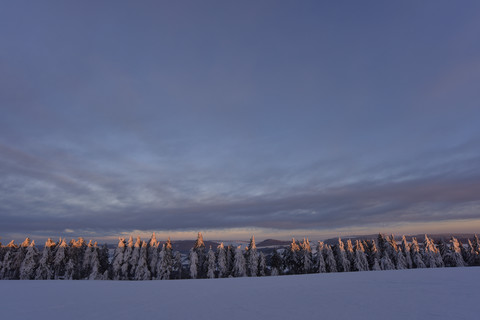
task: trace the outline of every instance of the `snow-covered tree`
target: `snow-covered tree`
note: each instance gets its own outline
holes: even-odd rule
[[[135,270],[134,280],[150,280],[151,278],[151,273],[149,269],[148,262],[148,256],[147,258],[148,250],[148,246],[146,242],[143,242],[140,250],[139,257]]]
[[[323,252],[325,244],[321,241],[318,241],[317,250],[315,257],[316,272],[317,271],[319,273],[325,273],[327,272],[326,267],[325,258],[324,260]]]
[[[150,266],[151,277],[155,279],[157,277],[156,272],[157,262],[158,264],[159,253],[158,248],[159,250],[159,242],[157,241],[155,233],[153,233],[150,240],[148,244],[148,253],[147,251],[148,262],[149,268]]]
[[[202,234],[199,232],[195,243],[193,248],[197,255],[197,276],[200,278],[205,278],[207,273],[206,257],[205,246]]]
[[[293,237],[292,241],[288,248],[284,252],[284,256],[283,260],[286,267],[286,272],[289,274],[299,274],[301,270],[300,253],[300,247],[297,243]]]
[[[54,262],[54,279],[65,279],[66,269],[66,265],[70,257],[67,254],[68,246],[64,238],[56,248]]]
[[[407,269],[411,269],[413,266],[412,258],[411,257],[410,246],[407,241],[405,235],[403,235],[402,238],[401,250],[405,258],[405,262],[406,266]]]
[[[207,268],[207,278],[211,279],[215,278],[216,265],[216,261],[215,254],[211,247],[210,245],[210,247],[207,256],[207,260],[206,262],[208,267]]]
[[[420,251],[420,248],[418,244],[417,240],[414,236],[412,239],[410,248],[412,261],[414,269],[415,268],[426,268],[426,266],[424,262],[423,263],[422,255]]]
[[[233,275],[234,269],[234,265],[235,249],[232,245],[228,245],[226,249],[226,267],[227,265],[225,277],[232,277]]]
[[[106,280],[101,266],[99,250],[97,243],[95,242],[88,250],[90,251],[89,255],[89,266],[88,270],[89,274],[88,273],[87,279],[92,280]],[[84,266],[85,264],[85,258],[84,260]]]
[[[429,238],[426,234],[425,236],[424,242],[423,259],[423,260],[426,266],[429,268],[444,267],[444,263],[440,253],[436,246],[435,245],[433,239]]]
[[[175,274],[175,278],[178,279],[182,279],[183,275],[182,259],[179,251],[175,251],[174,258],[173,270]]]
[[[4,248],[6,253],[5,253],[2,264],[2,268],[0,271],[0,279],[4,279],[6,280],[11,279],[15,279],[15,267],[14,269],[15,259],[18,247],[17,244],[16,246],[13,240]]]
[[[190,278],[195,279],[197,278],[198,272],[197,268],[198,262],[198,256],[193,247],[190,251],[189,258],[189,264]]]
[[[454,237],[452,237],[450,241],[451,245],[445,260],[445,264],[449,267],[460,267],[465,266],[465,263],[462,256],[461,251],[461,245],[459,241]]]
[[[246,264],[245,258],[242,251],[241,246],[237,246],[235,253],[234,266],[234,276],[237,277],[244,277],[247,275]]]
[[[171,271],[172,273],[173,263],[173,255],[171,242],[169,237],[166,242],[163,246],[162,244],[162,249],[159,255],[159,259],[157,269],[157,279],[162,280],[166,280],[170,279]]]
[[[246,258],[247,272],[248,276],[253,277],[257,276],[258,272],[258,254],[255,242],[255,240],[254,236],[252,236],[249,244],[246,248],[245,256]]]
[[[326,271],[329,272],[337,272],[337,265],[336,260],[334,255],[333,250],[330,245],[325,244],[323,250],[323,255],[325,259]]]
[[[54,256],[53,252],[56,244],[49,238],[46,242],[37,268],[35,274],[35,280],[44,280],[53,279],[53,275],[54,273],[53,268],[53,264]]]
[[[221,242],[219,246],[217,248],[217,257],[218,273],[218,277],[221,278],[225,277],[227,274],[227,266],[226,251],[223,242]]]
[[[122,267],[124,259],[125,245],[125,239],[123,238],[119,238],[119,242],[117,247],[115,250],[112,262],[111,270],[112,268],[112,273],[111,277],[115,280],[119,280],[123,279]]]
[[[304,238],[302,243],[300,245],[301,250],[300,251],[300,272],[305,274],[308,273],[312,272],[313,266],[313,260],[311,247],[308,239]]]
[[[138,264],[138,261],[140,257],[140,252],[142,247],[143,241],[139,238],[141,237],[137,236],[136,242],[135,242],[131,257],[130,256],[129,267],[130,272],[129,275],[129,279],[134,279],[136,274],[136,268]]]
[[[121,276],[122,274],[121,280],[127,280],[129,279],[131,264],[131,260],[134,248],[133,236],[130,236],[126,246],[126,248],[123,255],[123,259],[121,267]]]
[[[368,263],[364,248],[362,244],[359,240],[356,240],[355,244],[355,248],[353,264],[353,270],[360,271],[368,271]]]
[[[343,241],[342,241],[339,237],[338,242],[335,246],[334,253],[336,258],[336,262],[338,271],[343,272],[349,272],[350,270],[350,262],[347,258]]]
[[[37,267],[38,261],[39,253],[36,247],[35,246],[35,242],[32,240],[27,249],[27,251],[24,259],[21,265],[20,272],[20,279],[25,280],[30,280],[35,278],[35,272]]]
[[[371,240],[367,242],[368,244],[366,248],[368,248],[367,253],[367,258],[369,265],[369,269],[373,271],[376,271],[381,270],[379,261],[380,259],[380,253],[379,251],[375,240]]]
[[[264,277],[262,276],[266,276],[266,258],[263,252],[259,252],[259,262],[258,271],[258,275]]]

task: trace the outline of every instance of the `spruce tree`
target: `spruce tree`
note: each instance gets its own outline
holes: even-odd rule
[[[57,247],[56,247],[54,260],[53,264],[54,274],[54,279],[65,279],[66,267],[69,257],[67,254],[68,246],[65,240],[66,239],[62,239]]]
[[[202,234],[199,232],[195,243],[193,248],[197,255],[197,276],[200,278],[204,278],[206,277],[207,269],[206,260],[205,245],[204,243]]]
[[[402,241],[401,250],[403,254],[405,257],[406,267],[407,269],[411,269],[413,266],[412,258],[411,257],[410,246],[407,241],[405,235],[402,236]]]
[[[226,251],[223,242],[221,242],[219,246],[217,248],[217,257],[218,273],[218,277],[220,278],[224,278],[227,274],[227,262]]]
[[[20,279],[25,280],[30,280],[35,278],[35,272],[37,267],[39,255],[39,253],[36,247],[35,248],[35,243],[33,240],[28,246],[24,261],[22,262],[20,270]]]
[[[326,271],[329,272],[338,272],[336,260],[332,249],[331,246],[326,244],[323,249],[323,254],[325,258]]]
[[[350,262],[347,258],[343,241],[339,238],[338,237],[338,242],[335,246],[334,252],[336,260],[337,270],[340,272],[349,272],[350,270]]]
[[[235,253],[234,262],[234,277],[244,277],[247,275],[246,264],[245,258],[242,251],[241,246],[237,246]]]
[[[215,278],[216,267],[216,263],[215,254],[210,246],[207,256],[207,260],[206,262],[208,267],[207,268],[207,278],[211,279]]]
[[[266,267],[267,269],[266,262],[266,258],[263,252],[259,252],[259,260],[258,271],[258,275],[262,277],[265,276],[266,276]]]
[[[301,250],[300,251],[300,273],[306,274],[312,272],[313,266],[313,260],[311,247],[308,239],[304,238],[302,243],[300,245]]]
[[[296,242],[294,238],[292,238],[292,241],[288,248],[284,252],[284,256],[283,260],[286,267],[286,272],[289,274],[296,274],[300,273],[301,268],[300,247]]]
[[[246,258],[247,272],[248,276],[252,277],[256,277],[258,273],[258,254],[255,242],[255,240],[254,236],[252,236],[249,244],[246,248],[245,256]]]
[[[35,280],[44,280],[53,279],[53,273],[54,275],[53,266],[54,255],[53,252],[56,244],[49,238],[46,242],[37,268],[35,274]]]
[[[272,276],[276,276],[282,274],[283,272],[283,264],[284,266],[283,260],[277,249],[275,247],[273,254],[271,258],[271,274]]]
[[[143,242],[140,250],[139,257],[138,261],[136,265],[134,279],[137,280],[150,280],[151,278],[151,273],[149,269],[148,262],[148,247],[146,242]]]
[[[413,266],[415,268],[426,268],[426,266],[422,259],[422,254],[421,256],[420,248],[418,244],[417,240],[414,236],[412,239],[411,247],[410,248]]]
[[[132,254],[133,254],[134,246],[133,238],[134,237],[130,236],[125,250],[123,255],[123,259],[121,267],[121,280],[129,280],[129,279],[131,264],[130,265]]]
[[[183,277],[183,271],[182,260],[181,255],[179,251],[175,251],[174,258],[174,262],[173,269],[175,272],[175,278],[178,279],[182,279]]]
[[[327,273],[325,259],[323,253],[324,248],[325,244],[321,241],[318,241],[317,250],[315,258],[315,263],[317,272],[320,273]]]
[[[190,251],[189,258],[189,266],[190,278],[192,279],[196,279],[198,275],[198,269],[197,271],[198,262],[198,258],[197,253],[193,247]]]
[[[112,268],[112,274],[111,276],[113,280],[123,280],[122,267],[124,259],[125,245],[125,239],[123,238],[119,238],[119,242],[116,249],[115,250],[112,262],[111,270]]]

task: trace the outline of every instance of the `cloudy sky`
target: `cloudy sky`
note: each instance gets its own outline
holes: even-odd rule
[[[285,238],[306,235],[316,239],[343,234],[441,232],[480,232],[480,5],[479,1],[456,3],[449,1],[250,1],[133,1],[29,2],[3,1],[0,13],[0,241],[28,236],[35,238],[66,236],[102,239],[124,234],[148,235],[152,231],[175,238],[194,238],[197,231],[205,231],[207,239],[246,239],[253,233],[259,238]]]

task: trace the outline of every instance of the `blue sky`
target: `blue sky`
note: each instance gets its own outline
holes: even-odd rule
[[[204,231],[209,238],[246,238],[254,232],[258,238],[308,235],[314,238],[345,234],[387,232],[476,232],[480,226],[480,5],[476,1],[457,3],[446,1],[362,2],[278,1],[246,2],[210,1],[172,2],[83,1],[79,3],[54,2],[3,3],[0,15],[0,234],[4,240],[17,237],[76,236],[106,238],[129,233],[170,235],[179,238],[193,238],[196,231]]]

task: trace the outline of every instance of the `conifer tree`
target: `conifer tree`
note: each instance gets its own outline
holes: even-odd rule
[[[336,260],[332,249],[331,246],[326,244],[323,249],[323,254],[325,258],[326,271],[329,272],[338,272]]]
[[[183,269],[181,255],[179,251],[176,251],[174,255],[174,261],[173,270],[175,271],[176,279],[182,279],[183,277]]]
[[[148,247],[146,242],[143,242],[140,250],[138,262],[135,268],[135,272],[134,279],[137,280],[150,280],[151,278],[151,273],[149,269],[148,262],[148,256],[147,258],[148,251]]]
[[[152,278],[156,279],[157,275],[156,272],[159,255],[159,250],[158,252],[159,246],[159,242],[157,241],[155,233],[153,233],[150,240],[148,244],[148,250],[147,254],[148,260],[148,264],[150,268],[151,276]]]
[[[303,241],[300,246],[301,250],[300,251],[300,269],[299,271],[304,274],[312,272],[313,266],[312,250],[308,239],[304,238]]]
[[[35,274],[35,280],[44,280],[53,279],[54,272],[52,267],[53,265],[54,256],[53,251],[56,244],[49,238],[46,242],[37,268]]]
[[[197,278],[198,272],[197,273],[198,257],[196,252],[193,247],[190,251],[189,258],[189,264],[190,278],[195,279]]]
[[[273,256],[272,254],[271,261],[271,274],[272,276],[276,276],[282,274],[283,272],[283,263],[284,265],[282,258],[277,249],[274,249]]]
[[[420,248],[418,244],[417,239],[414,237],[413,236],[410,248],[411,253],[412,257],[412,261],[414,269],[415,268],[426,268],[426,266],[422,259],[422,254],[421,256]]]
[[[130,263],[134,248],[133,236],[130,236],[125,250],[123,255],[123,259],[121,267],[121,276],[122,274],[121,280],[128,280],[129,278],[131,265]]]
[[[196,252],[197,256],[197,276],[200,278],[205,278],[207,272],[206,259],[205,246],[202,235],[199,231],[197,238],[197,239],[194,245],[194,251]]]
[[[163,246],[162,244],[162,249],[159,255],[159,260],[157,270],[157,279],[162,280],[169,280],[172,271],[173,263],[173,258],[172,247],[171,242],[169,237],[167,241]]]
[[[368,262],[366,257],[364,248],[362,244],[359,240],[356,240],[355,247],[355,254],[353,266],[353,270],[360,271],[368,271]]]
[[[115,250],[112,262],[112,274],[111,276],[113,280],[119,280],[123,279],[122,268],[123,263],[124,259],[125,245],[125,239],[123,238],[119,238],[119,242],[117,247]]]
[[[6,252],[2,263],[2,268],[0,271],[0,279],[11,280],[9,279],[14,279],[15,269],[14,270],[15,259],[18,247],[17,244],[16,246],[13,240],[4,248]]]
[[[65,279],[66,269],[66,265],[69,259],[69,257],[67,254],[67,248],[68,248],[67,244],[64,238],[56,248],[54,262],[54,279]]]
[[[353,247],[353,245],[351,239],[349,239],[346,241],[345,250],[346,256],[348,260],[350,263],[350,268],[353,272],[354,268],[355,258],[355,253]]]
[[[90,249],[86,249],[90,251],[89,262],[89,267],[87,270],[89,273],[87,277],[87,279],[92,280],[104,280],[104,275],[101,270],[100,255],[99,253],[100,251],[98,247],[96,242],[92,245],[91,245]],[[85,258],[84,260],[84,265],[85,263]]]
[[[326,267],[325,258],[324,260],[323,252],[325,244],[321,241],[318,241],[316,256],[316,262],[315,260],[316,269],[318,273],[325,273],[327,272]]]
[[[39,253],[36,247],[35,248],[35,243],[33,240],[28,246],[24,261],[22,262],[20,270],[20,279],[25,280],[29,280],[34,279],[37,266],[38,262]]]
[[[244,277],[247,275],[246,272],[246,263],[245,258],[241,249],[241,245],[236,248],[235,254],[234,267],[234,277]]]
[[[289,274],[296,274],[300,273],[301,268],[300,255],[300,247],[296,242],[294,238],[292,238],[292,241],[287,250],[284,251],[284,256],[283,260],[286,267],[286,272]]]
[[[223,242],[221,242],[219,246],[217,248],[217,257],[218,273],[218,277],[220,278],[224,278],[227,274],[227,262],[226,251]]]
[[[135,242],[131,257],[130,256],[129,265],[129,279],[134,279],[136,274],[136,268],[138,264],[138,261],[140,257],[140,252],[142,247],[143,241],[139,238],[141,237],[137,236],[136,242]]]
[[[413,266],[412,258],[411,257],[410,246],[407,241],[405,235],[402,236],[402,241],[401,250],[405,258],[406,267],[407,269],[411,269]]]
[[[335,246],[335,248],[334,253],[336,258],[337,270],[340,272],[349,272],[350,270],[350,262],[347,258],[347,256],[345,250],[343,241],[339,238],[338,237],[338,242]]]
[[[206,262],[208,267],[207,270],[207,278],[211,279],[215,278],[216,264],[215,254],[210,246],[207,256],[207,260]]]
[[[233,277],[234,269],[235,252],[235,248],[231,245],[228,245],[226,249],[226,262],[227,270],[225,276],[228,277]]]
[[[259,252],[259,262],[258,271],[258,275],[262,277],[265,276],[266,276],[266,258],[263,252]]]
[[[461,246],[459,241],[454,237],[452,237],[450,241],[451,245],[445,260],[446,265],[450,267],[461,267],[465,266],[465,263],[462,256],[461,251]]]
[[[256,277],[258,273],[258,254],[255,242],[255,240],[254,236],[252,236],[249,244],[246,248],[245,257],[246,255],[247,275],[251,277]]]
[[[380,254],[376,243],[375,240],[370,240],[366,243],[368,243],[367,259],[369,264],[369,269],[373,271],[376,271],[381,270],[379,261],[380,259]]]

